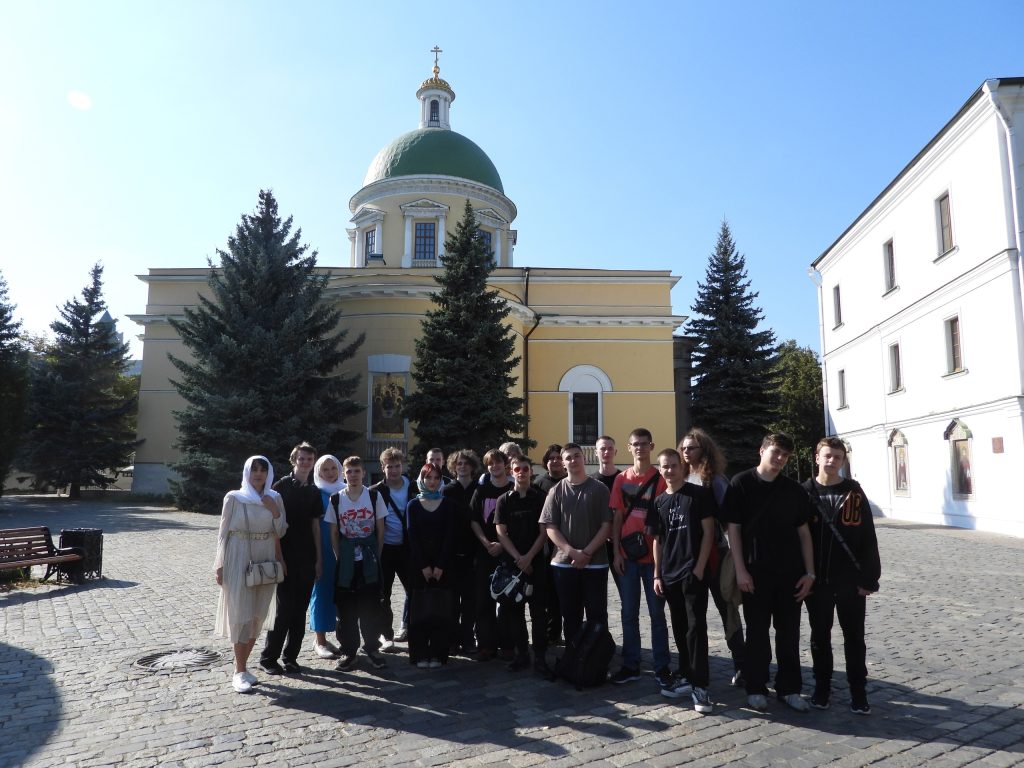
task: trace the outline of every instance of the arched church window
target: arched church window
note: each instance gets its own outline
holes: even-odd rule
[[[908,445],[904,435],[899,429],[895,429],[891,432],[888,443],[890,447],[893,470],[893,486],[895,494],[904,495],[909,495]]]
[[[430,114],[429,121],[431,126],[439,126],[440,123],[439,118],[439,101],[433,98],[430,102]]]
[[[598,367],[589,365],[579,365],[564,373],[559,385],[559,391],[567,393],[568,419],[568,439],[583,446],[590,462],[592,459],[592,450],[586,450],[594,446],[598,437],[603,431],[603,393],[612,391],[612,384],[606,373]]]
[[[953,419],[945,430],[944,437],[950,444],[951,476],[953,495],[965,497],[973,496],[973,474],[971,448],[973,435],[965,423],[959,419]]]

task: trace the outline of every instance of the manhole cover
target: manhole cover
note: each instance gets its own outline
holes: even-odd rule
[[[201,648],[185,648],[155,653],[147,655],[135,661],[133,666],[140,669],[153,672],[170,672],[185,671],[200,667],[208,666],[219,660],[220,654],[216,652]]]

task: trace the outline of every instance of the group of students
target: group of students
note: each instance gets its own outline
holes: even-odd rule
[[[408,640],[409,662],[423,669],[443,667],[454,652],[482,662],[504,657],[513,672],[531,667],[543,678],[555,679],[546,657],[550,645],[579,638],[586,625],[608,627],[608,572],[612,574],[621,604],[621,665],[609,680],[620,685],[640,679],[640,595],[643,591],[650,619],[654,675],[663,696],[691,698],[695,711],[710,713],[707,611],[710,595],[720,615],[734,667],[731,684],[746,688],[750,708],[766,711],[771,654],[770,629],[774,624],[778,670],[773,686],[779,699],[797,711],[830,706],[832,667],[831,630],[836,613],[842,628],[852,712],[868,715],[864,631],[867,594],[877,591],[880,565],[870,505],[857,482],[842,477],[846,447],[836,438],[824,438],[816,448],[817,475],[801,486],[781,473],[794,447],[787,435],[773,434],[763,439],[758,465],[727,480],[723,456],[705,431],[696,428],[652,459],[654,444],[650,430],[638,427],[629,436],[630,467],[617,469],[615,439],[604,435],[595,442],[599,468],[589,476],[581,445],[550,445],[542,457],[546,473],[534,480],[532,463],[513,442],[485,453],[482,464],[473,450],[430,451],[414,482],[404,474],[404,454],[392,447],[379,456],[384,479],[366,488],[362,459],[320,456],[305,442],[291,451],[292,473],[275,484],[271,464],[262,456],[246,461],[241,489],[225,496],[215,568],[221,589],[216,629],[234,641],[234,689],[245,693],[257,682],[246,666],[261,626],[269,630],[258,664],[267,674],[297,673],[308,610],[317,657],[337,660],[338,670],[354,668],[360,646],[374,669],[387,665],[381,653],[397,651],[396,642]],[[288,572],[277,587],[238,588],[238,572],[256,555],[280,559]],[[815,688],[809,703],[800,695],[799,628],[803,602],[808,606]],[[518,600],[495,600],[491,582],[498,565],[514,573],[524,587]],[[390,605],[396,578],[407,594],[396,634]],[[672,672],[664,605],[668,605],[678,657],[676,672]]]

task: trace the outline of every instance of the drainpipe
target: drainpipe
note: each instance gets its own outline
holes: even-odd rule
[[[1021,209],[1021,202],[1024,192],[1020,186],[1023,180],[1017,178],[1016,167],[1016,142],[1015,129],[1009,113],[998,94],[999,79],[989,79],[983,84],[982,90],[988,97],[1003,126],[1006,144],[1005,161],[1008,170],[1013,224],[1014,228],[1011,245],[1015,250],[1015,255],[1011,265],[1014,276],[1014,301],[1019,369],[1018,395],[1024,394],[1024,361],[1024,340],[1024,309],[1022,309],[1022,294],[1024,290],[1024,272],[1021,268],[1021,244],[1024,239],[1024,213]]]
[[[823,280],[821,273],[813,267],[809,267],[806,272],[810,280],[815,284],[818,294],[819,316],[819,348],[821,352],[821,367],[823,402],[824,434],[831,434],[828,412],[829,399],[828,394],[828,380],[826,366],[825,345],[822,290]]]
[[[523,337],[524,341],[523,354],[524,411],[525,423],[524,432],[524,442],[528,443],[530,432],[529,407],[529,338],[540,323],[540,315],[535,312],[535,317],[533,325]],[[530,267],[523,267],[524,279],[524,305],[529,310],[529,289]]]

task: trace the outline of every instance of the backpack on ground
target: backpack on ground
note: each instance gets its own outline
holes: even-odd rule
[[[617,647],[606,624],[585,621],[573,638],[567,640],[563,655],[554,666],[556,674],[574,684],[577,689],[602,685],[607,678],[609,665]]]

